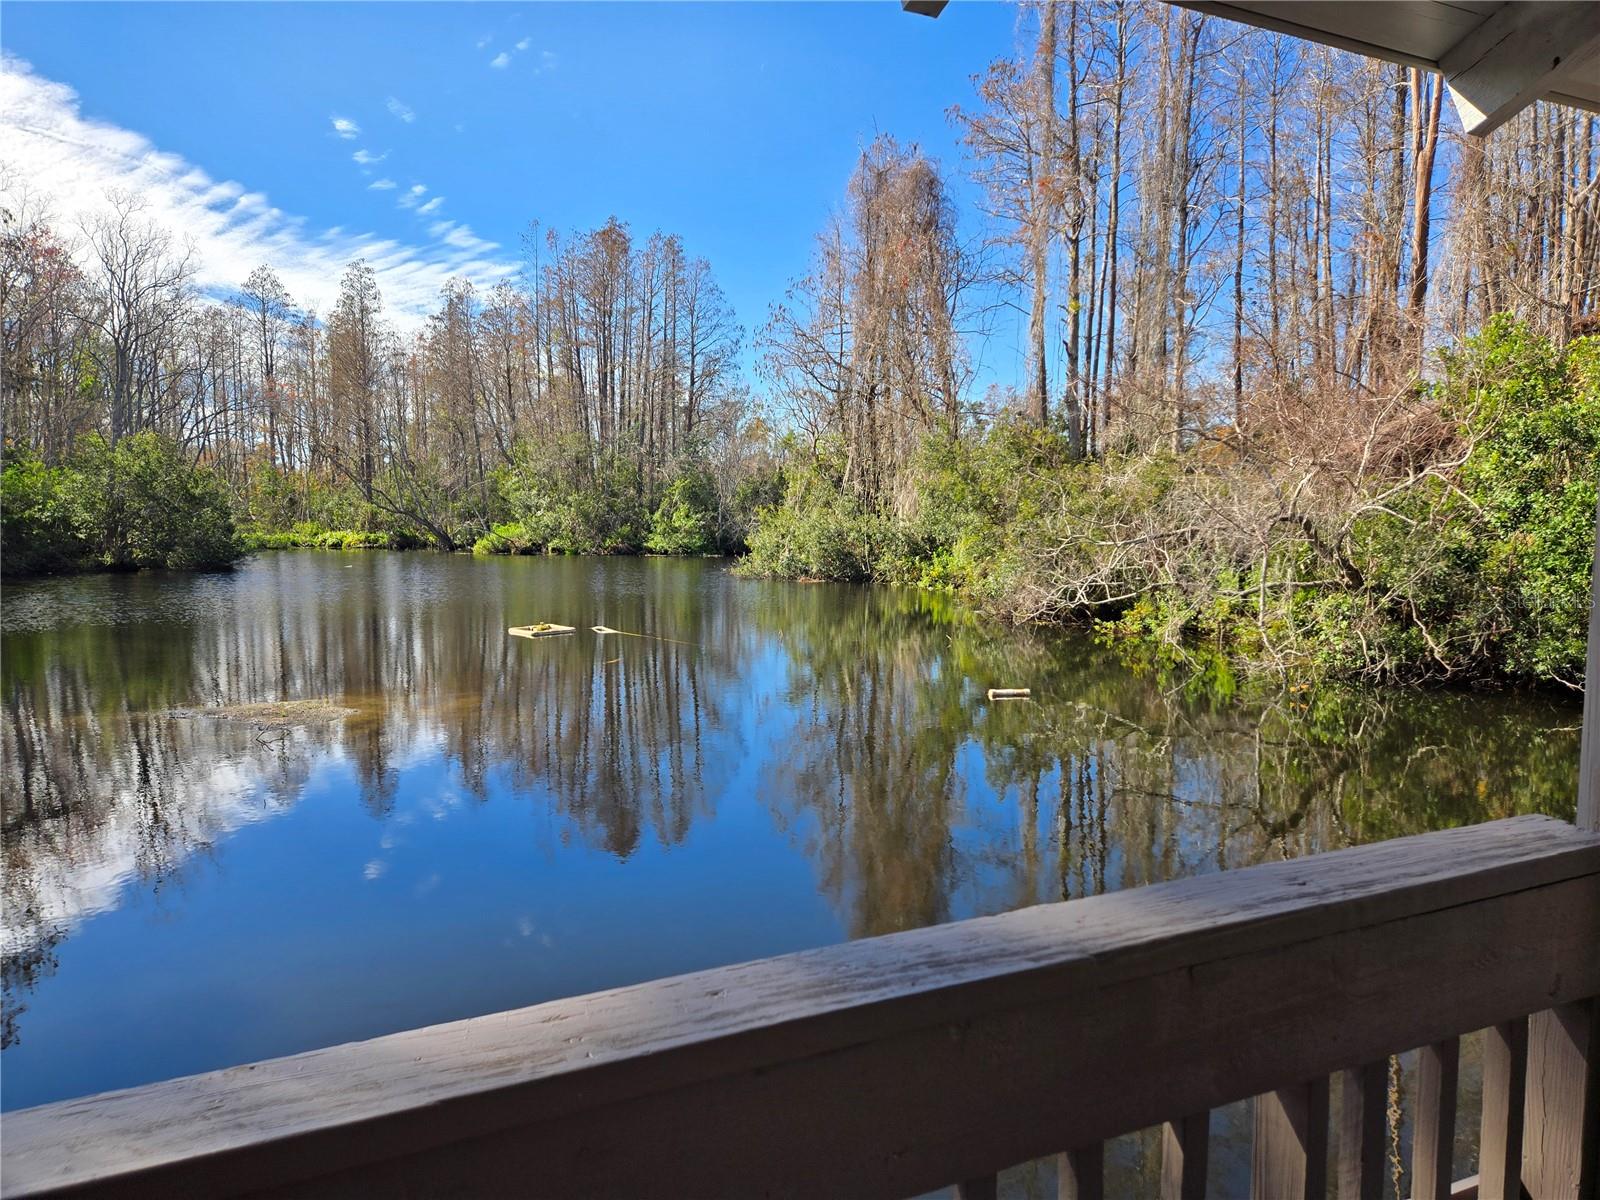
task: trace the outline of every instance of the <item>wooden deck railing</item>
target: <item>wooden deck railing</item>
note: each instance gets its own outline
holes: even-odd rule
[[[1204,1195],[1210,1110],[1254,1095],[1253,1195],[1273,1200],[1325,1196],[1331,1170],[1339,1197],[1381,1196],[1386,1056],[1420,1046],[1413,1160],[1414,1195],[1441,1198],[1452,1187],[1458,1038],[1486,1028],[1480,1196],[1585,1200],[1594,1193],[1600,1114],[1595,1093],[1600,986],[1600,836],[1546,818],[1524,817],[964,922],[693,974],[7,1115],[0,1130],[4,1195],[585,1196],[908,1196],[955,1183],[963,1197],[993,1196],[1000,1168],[1060,1152],[1063,1195],[1088,1199],[1100,1194],[1104,1139],[1165,1122],[1164,1197]],[[1330,1113],[1330,1075],[1343,1073],[1339,1111]]]

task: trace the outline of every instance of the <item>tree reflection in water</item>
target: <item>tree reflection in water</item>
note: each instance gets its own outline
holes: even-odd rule
[[[1248,698],[1136,676],[1112,654],[1083,639],[992,628],[926,592],[793,590],[761,608],[760,622],[784,640],[790,659],[786,699],[808,717],[769,766],[767,795],[819,868],[821,883],[848,913],[853,936],[867,936],[977,913],[994,912],[1526,812],[1571,816],[1575,782],[1577,712],[1554,703],[1445,694],[1269,693]],[[1034,702],[983,701],[986,686],[1021,681],[1033,686]]]
[[[27,1037],[26,1007],[84,922],[142,894],[182,908],[184,878],[199,862],[227,862],[230,835],[294,809],[329,763],[348,764],[357,803],[378,826],[393,822],[406,773],[422,759],[445,763],[465,804],[528,804],[528,835],[548,857],[586,851],[625,866],[646,850],[712,844],[724,863],[764,845],[808,867],[841,936],[867,936],[1521,812],[1571,813],[1577,754],[1577,710],[1549,699],[1428,693],[1230,691],[1137,674],[1085,637],[993,628],[940,596],[912,591],[736,581],[721,564],[660,560],[485,560],[426,555],[311,554],[265,554],[232,577],[141,576],[59,580],[8,589],[3,650],[5,1043]],[[267,727],[184,712],[210,706],[324,698],[355,711],[343,720]],[[673,897],[694,878],[668,873],[641,917],[669,957],[700,935]],[[1157,1143],[1131,1138],[1112,1156],[1111,1176],[1136,1192],[1155,1160]],[[507,626],[543,618],[579,625],[578,635],[532,643],[505,636]],[[782,924],[777,888],[747,897],[753,921]],[[1043,1195],[1051,1169],[1035,1165],[1012,1173],[1011,1185]],[[988,686],[1031,686],[1033,701],[987,703]],[[1243,1117],[1215,1151],[1224,1182]],[[595,636],[594,623],[644,636]]]

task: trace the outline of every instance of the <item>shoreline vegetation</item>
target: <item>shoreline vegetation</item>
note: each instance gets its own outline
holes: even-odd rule
[[[1183,450],[1125,448],[1091,459],[1073,458],[1067,436],[1018,420],[999,422],[973,438],[932,437],[919,448],[897,507],[875,510],[851,493],[837,442],[789,473],[783,504],[758,521],[739,571],[751,575],[911,584],[953,591],[988,614],[1015,623],[1089,623],[1100,638],[1161,667],[1382,683],[1537,683],[1581,693],[1600,462],[1600,338],[1576,339],[1560,350],[1508,318],[1500,318],[1444,357],[1439,381],[1375,401],[1356,420],[1346,411],[1335,429],[1311,404],[1288,404],[1249,427],[1219,426]]]
[[[1254,429],[1218,428],[1180,453],[1129,447],[1091,459],[1075,457],[1063,431],[1005,418],[967,436],[929,435],[914,456],[899,509],[873,511],[846,487],[848,458],[826,440],[807,456],[791,445],[759,487],[744,487],[730,518],[709,476],[679,476],[647,514],[632,487],[585,508],[573,494],[528,518],[499,522],[472,543],[472,554],[641,554],[736,557],[743,576],[907,585],[954,593],[982,613],[1011,623],[1084,625],[1135,660],[1225,677],[1238,670],[1285,678],[1424,683],[1534,683],[1581,691],[1600,447],[1600,338],[1578,338],[1560,350],[1509,318],[1496,318],[1484,332],[1443,356],[1441,379],[1375,405],[1367,418],[1366,472],[1335,471],[1326,458],[1345,454],[1304,405]],[[173,446],[146,432],[111,447],[94,437],[62,468],[13,455],[4,472],[6,576],[89,569],[224,568],[256,549],[427,549],[426,535],[402,528],[328,529],[306,520],[276,531],[237,524],[216,472],[185,464]],[[1195,523],[1207,511],[1221,516],[1211,529]]]
[[[736,555],[744,575],[920,585],[957,595],[985,616],[1015,623],[1085,623],[1136,661],[1204,673],[1386,684],[1533,684],[1580,691],[1600,443],[1600,130],[1596,117],[1538,103],[1479,141],[1454,135],[1438,78],[1158,4],[1022,6],[1017,41],[948,113],[964,159],[952,165],[882,133],[865,146],[806,268],[748,337],[707,263],[670,232],[639,233],[618,218],[570,234],[531,224],[517,273],[486,289],[453,279],[430,312],[388,313],[375,268],[351,262],[326,312],[296,302],[268,264],[230,290],[200,289],[191,252],[126,193],[71,230],[0,172],[4,449],[0,573],[225,568],[253,549],[299,546],[530,553]]]
[[[1367,418],[1366,472],[1336,471],[1326,459],[1349,453],[1319,429],[1314,405],[1284,410],[1255,428],[1219,427],[1180,452],[1127,446],[1091,459],[1075,455],[1064,431],[1008,416],[965,435],[929,434],[910,461],[897,507],[873,510],[847,487],[848,456],[826,438],[804,455],[790,438],[766,475],[742,487],[731,509],[719,508],[714,479],[687,473],[666,486],[654,511],[646,511],[633,484],[589,501],[545,490],[534,514],[497,523],[471,542],[471,553],[732,556],[745,577],[908,585],[953,593],[985,615],[1011,623],[1085,626],[1136,661],[1227,677],[1238,671],[1297,679],[1427,683],[1536,683],[1580,692],[1600,451],[1600,338],[1578,338],[1559,349],[1509,318],[1494,318],[1484,332],[1442,356],[1440,379],[1374,405]],[[88,570],[225,569],[258,549],[436,549],[425,533],[366,515],[369,528],[330,529],[308,520],[265,530],[235,510],[222,477],[150,431],[110,444],[91,434],[62,466],[12,452],[2,475],[6,579]],[[348,495],[328,498],[328,511],[361,509]],[[1196,525],[1197,513],[1221,514],[1211,529]]]

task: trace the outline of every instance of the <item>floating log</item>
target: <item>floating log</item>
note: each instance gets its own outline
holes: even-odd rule
[[[570,626],[547,623],[538,623],[526,626],[508,628],[508,635],[529,638],[536,638],[574,633],[574,627]]]
[[[1031,698],[1031,688],[990,688],[987,693],[988,700]]]

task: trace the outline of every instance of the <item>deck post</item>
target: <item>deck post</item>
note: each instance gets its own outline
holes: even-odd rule
[[[1524,1137],[1523,1186],[1531,1200],[1595,1200],[1600,1181],[1600,1070],[1600,997],[1562,1005],[1533,1015],[1529,1022],[1528,1087]]]
[[[1587,649],[1576,824],[1579,828],[1600,833],[1600,504],[1597,504],[1595,557],[1591,583],[1591,599]]]

